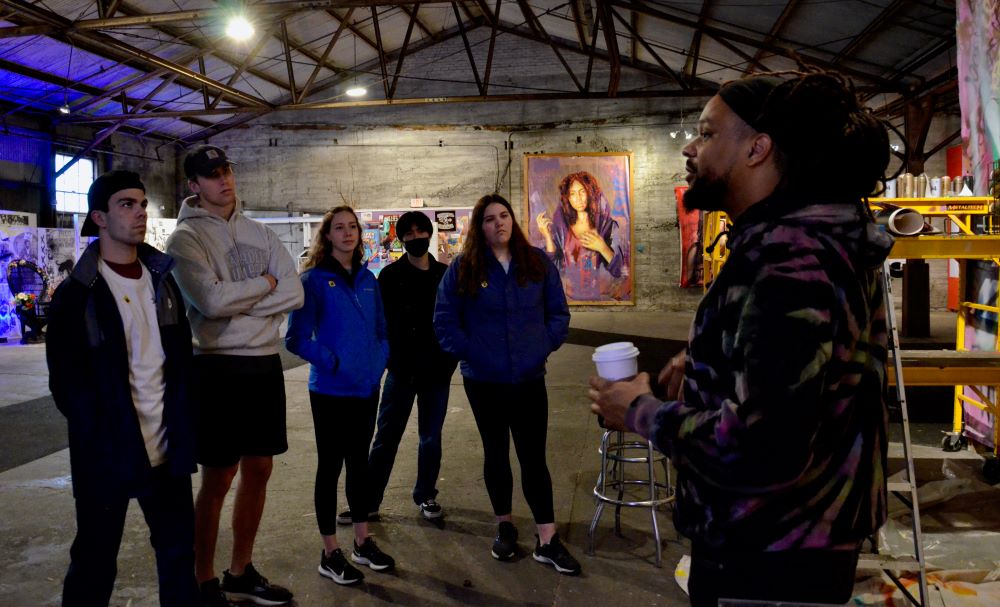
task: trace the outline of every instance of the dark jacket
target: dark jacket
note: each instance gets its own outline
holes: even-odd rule
[[[857,206],[807,203],[776,195],[751,207],[737,219],[729,237],[730,257],[698,307],[687,352],[683,400],[662,403],[650,394],[641,398],[628,414],[625,425],[651,440],[672,459],[678,471],[674,520],[682,534],[715,548],[736,551],[773,551],[854,546],[873,534],[886,519],[887,409],[885,399],[887,344],[886,308],[877,272],[893,242]]]
[[[388,368],[395,376],[448,383],[457,365],[457,359],[442,350],[434,333],[433,318],[437,289],[448,266],[429,256],[430,266],[427,270],[418,269],[404,256],[381,271],[378,278],[386,319],[390,353]]]
[[[50,389],[57,407],[67,417],[74,496],[80,497],[99,496],[103,494],[138,496],[146,490],[151,470],[132,396],[128,353],[122,320],[111,291],[98,270],[99,244],[95,241],[89,245],[70,276],[58,286],[50,307],[46,349]],[[165,385],[163,419],[166,429],[168,467],[171,473],[179,476],[195,472],[194,432],[189,402],[186,396],[192,352],[191,334],[178,287],[169,273],[174,263],[170,257],[145,244],[139,244],[139,258],[150,273],[156,299],[156,312],[165,357],[164,370]]]
[[[388,356],[388,345],[381,299],[375,276],[365,267],[358,264],[350,277],[338,262],[332,261],[303,272],[301,280],[305,293],[304,305],[290,314],[286,339],[286,348],[311,363],[308,389],[326,395],[366,398],[377,393]]]
[[[461,255],[450,265],[439,287],[434,319],[434,327],[442,348],[460,359],[462,375],[475,380],[499,383],[520,383],[543,376],[548,355],[560,347],[567,337],[570,316],[560,277],[553,263],[542,250],[533,248],[533,252],[543,260],[546,271],[542,280],[519,285],[516,278],[516,262],[512,260],[508,273],[488,250],[487,279],[474,296],[459,294],[457,276]]]

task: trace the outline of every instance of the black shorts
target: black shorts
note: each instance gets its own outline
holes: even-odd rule
[[[286,420],[286,402],[283,371],[279,354],[265,356],[195,355],[190,394],[194,404],[197,429],[197,459],[200,464],[211,467],[229,467],[237,464],[242,456],[273,456],[287,451]]]

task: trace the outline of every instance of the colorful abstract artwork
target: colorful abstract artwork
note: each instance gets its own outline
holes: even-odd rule
[[[529,154],[524,156],[524,216],[521,223],[531,244],[545,250],[560,272],[568,302],[577,305],[634,305],[632,215],[632,154],[628,152],[614,153],[554,154]]]

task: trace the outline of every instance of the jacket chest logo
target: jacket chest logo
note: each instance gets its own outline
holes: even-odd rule
[[[488,286],[488,281],[485,280],[481,282],[481,287],[483,288],[487,288]]]
[[[328,286],[331,287],[335,287],[336,285],[336,284],[334,280],[329,280],[328,282]]]

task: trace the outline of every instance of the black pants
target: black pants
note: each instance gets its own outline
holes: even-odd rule
[[[194,520],[191,475],[171,476],[164,464],[154,469],[149,491],[138,499],[150,532],[150,540],[155,552],[159,586],[160,605],[164,607],[189,607],[201,603],[194,571]],[[95,498],[77,498],[76,503],[77,533],[70,550],[71,562],[64,582],[62,606],[67,607],[93,607],[109,605],[117,572],[116,564],[129,502],[129,497],[103,495]]]
[[[310,399],[316,439],[318,462],[314,493],[315,507],[320,534],[333,536],[336,532],[337,490],[341,470],[346,463],[346,473],[345,492],[354,523],[367,522],[368,507],[367,468],[369,446],[374,432],[378,400],[378,392],[367,398],[337,397],[310,391]]]
[[[509,457],[509,445],[512,437],[520,466],[523,493],[537,524],[554,523],[552,487],[546,459],[547,416],[548,410],[546,387],[543,378],[516,384],[500,384],[463,378],[466,391],[484,447],[484,479],[494,512],[498,516],[510,514],[512,510],[513,477]]]
[[[717,607],[719,598],[842,604],[852,597],[858,554],[854,550],[795,550],[789,551],[740,553],[715,550],[696,543],[692,548],[692,560],[689,581],[690,600],[693,607]]]

